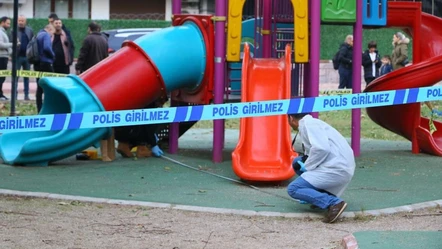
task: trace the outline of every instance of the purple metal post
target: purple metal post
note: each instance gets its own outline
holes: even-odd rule
[[[320,36],[321,24],[320,26],[321,1],[309,1],[310,3],[310,44],[309,48],[310,52],[310,65],[309,73],[310,75],[309,80],[311,81],[307,82],[309,85],[307,96],[310,97],[316,97],[319,95],[320,65]],[[312,113],[312,116],[318,117],[318,113]]]
[[[169,147],[168,149],[169,153],[173,154],[177,153],[178,149],[179,129],[179,123],[171,123],[169,126]],[[181,14],[181,0],[172,0],[172,13],[173,15],[177,14]],[[176,101],[171,100],[171,106],[175,106],[178,104],[174,102]]]
[[[308,64],[304,64],[303,71],[303,97],[308,97],[311,91],[310,92],[311,87],[310,74],[310,69],[311,63],[306,63]]]
[[[356,22],[354,26],[353,33],[354,40],[353,45],[353,69],[352,67],[353,76],[352,80],[353,84],[352,88],[354,93],[361,93],[361,76],[362,46],[362,41],[363,36],[362,31],[362,1],[356,1]],[[352,109],[352,130],[351,145],[353,149],[355,157],[360,155],[360,147],[361,113],[361,109]]]
[[[272,44],[271,43],[271,33],[272,13],[272,0],[263,0],[263,23],[261,31],[261,35],[263,36],[262,44],[263,48],[263,58],[270,58],[271,56],[271,48]]]
[[[222,104],[224,101],[225,70],[226,40],[225,27],[226,21],[222,18],[226,18],[227,14],[227,4],[226,0],[216,0],[215,5],[215,14],[218,19],[215,24],[215,49],[214,53],[215,57],[214,76],[214,104]],[[213,162],[222,162],[223,158],[222,157],[223,146],[224,142],[225,124],[224,120],[213,120],[214,127],[213,134]]]

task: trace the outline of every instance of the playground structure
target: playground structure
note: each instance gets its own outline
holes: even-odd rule
[[[390,2],[388,10],[387,26],[396,27],[403,27],[404,31],[413,37],[413,65],[408,66],[399,70],[395,71],[377,79],[366,88],[364,92],[382,91],[432,86],[442,79],[442,33],[438,32],[442,26],[442,19],[436,17],[422,12],[420,3],[408,2]],[[437,130],[432,135],[430,132],[429,123],[429,119],[421,116],[421,106],[419,102],[414,104],[388,106],[379,108],[368,108],[367,113],[372,120],[381,126],[391,131],[404,137],[412,142],[412,153],[418,153],[421,151],[438,156],[442,156],[442,122],[433,121]],[[416,94],[409,92],[407,98],[417,98]]]
[[[126,42],[118,52],[78,77],[71,75],[65,78],[43,78],[40,83],[47,95],[40,114],[56,114],[55,119],[66,119],[65,113],[77,113],[122,110],[141,108],[160,97],[170,93],[172,106],[218,104],[224,103],[230,90],[227,83],[226,63],[239,63],[241,59],[241,39],[243,32],[242,8],[245,0],[216,1],[216,16],[194,15],[180,15],[181,0],[173,0],[173,27],[161,30],[132,42]],[[414,29],[410,33],[415,39],[431,37],[431,41],[413,48],[414,65],[380,78],[368,87],[366,92],[425,86],[429,86],[442,79],[440,71],[441,37],[428,34],[442,23],[441,19],[422,14],[419,3],[376,1],[347,1],[343,6],[341,1],[322,1],[322,8],[320,1],[296,0],[256,0],[256,15],[253,24],[254,29],[253,60],[250,55],[249,46],[245,46],[241,77],[241,101],[259,101],[294,97],[299,94],[306,97],[317,97],[319,92],[320,23],[354,23],[354,51],[362,51],[362,27],[410,26]],[[286,180],[294,175],[290,162],[296,154],[291,147],[286,115],[269,117],[247,118],[241,120],[240,137],[237,148],[232,154],[234,171],[241,179],[265,181]],[[74,115],[69,122],[69,128],[51,132],[4,134],[0,137],[0,153],[5,163],[21,165],[43,165],[72,155],[98,142],[110,133],[110,128],[77,129],[79,122]],[[420,117],[420,104],[369,108],[368,113],[376,123],[413,141],[413,153],[420,150],[441,156],[442,138],[442,125],[437,122],[438,132],[429,137],[425,132],[425,119]],[[213,161],[221,162],[224,139],[224,120],[214,120]],[[352,113],[352,145],[355,155],[360,154],[360,110],[354,109]],[[169,152],[177,153],[180,122],[186,117],[186,112],[183,117],[178,115],[174,123],[169,126]],[[353,77],[353,93],[361,93],[361,54],[354,52]],[[411,7],[415,11],[404,19],[396,13],[409,12]],[[403,117],[387,118],[394,111],[404,113]],[[273,147],[270,153],[265,153],[256,146]],[[286,48],[287,44],[293,44],[293,62],[290,48]],[[251,132],[260,133],[259,137],[253,137]],[[426,79],[419,82],[414,80],[422,77]],[[111,123],[112,117],[105,117]],[[425,36],[418,32],[428,32]],[[278,59],[271,57],[285,57]],[[225,29],[227,23],[227,35]]]

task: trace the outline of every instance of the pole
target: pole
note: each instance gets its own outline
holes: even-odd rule
[[[215,52],[214,50],[215,57],[214,76],[215,74],[214,85],[214,104],[222,104],[224,101],[225,70],[226,39],[225,28],[226,23],[225,19],[219,17],[227,17],[227,4],[226,0],[216,0],[215,4],[215,15],[221,20],[217,20],[215,24]],[[222,153],[224,140],[225,130],[225,120],[214,120],[213,143],[213,162],[223,162]]]
[[[310,1],[310,40],[311,38],[310,45],[310,68],[309,72],[310,76],[310,82],[306,82],[311,86],[308,89],[307,97],[317,97],[319,93],[319,83],[320,77],[319,79],[320,69],[320,33],[321,27],[320,23],[321,3],[320,1]],[[312,113],[312,116],[317,118],[319,113]]]
[[[17,62],[16,64],[17,58],[17,35],[18,27],[17,29],[18,21],[18,0],[14,0],[13,11],[12,37],[13,48],[11,49],[13,50],[12,57],[12,70],[11,85],[12,85],[11,89],[10,112],[10,116],[16,116],[16,109],[15,107],[17,95]]]
[[[173,154],[177,153],[178,149],[179,129],[179,123],[171,123],[169,126],[169,147],[168,149],[169,153]],[[179,14],[181,14],[181,0],[172,0],[172,15]],[[176,102],[171,99],[171,106],[176,106],[177,104]]]
[[[263,23],[261,31],[261,34],[263,38],[262,42],[263,48],[263,58],[270,58],[271,56],[271,45],[272,47],[271,40],[271,32],[272,12],[272,0],[264,0],[263,3]]]
[[[353,71],[352,79],[353,87],[352,85],[353,93],[361,93],[361,72],[362,50],[362,6],[362,1],[356,1],[356,22],[354,26],[353,33],[354,40],[353,44],[353,56],[352,73]],[[352,126],[351,145],[353,149],[355,157],[360,155],[360,147],[361,113],[361,109],[352,109]]]

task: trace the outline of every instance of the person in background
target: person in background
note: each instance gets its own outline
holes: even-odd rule
[[[394,47],[391,58],[392,60],[392,64],[393,70],[396,70],[405,67],[405,66],[408,62],[408,45],[410,41],[403,33],[399,32],[398,32],[393,35],[393,41],[392,43]]]
[[[79,75],[95,65],[101,61],[108,57],[108,44],[106,39],[99,32],[101,28],[99,24],[95,22],[91,22],[88,26],[88,34],[83,41],[77,61],[75,66],[76,74]],[[102,156],[102,161],[113,161],[115,158],[115,152],[114,135],[112,131],[112,135],[109,137],[100,141],[100,148]]]
[[[367,85],[372,82],[375,78],[379,77],[379,67],[380,69],[382,62],[381,64],[380,56],[377,50],[377,45],[375,41],[370,41],[368,44],[368,49],[363,53],[362,58],[362,65],[364,69],[364,78],[366,82]]]
[[[382,64],[380,68],[380,76],[384,75],[393,71],[393,69],[391,63],[391,57],[388,55],[384,55],[381,60]]]
[[[53,67],[55,73],[70,74],[70,65],[72,65],[73,59],[72,54],[73,56],[73,46],[69,38],[66,33],[62,28],[62,20],[57,18],[53,18],[53,23],[55,30],[54,36],[52,38],[52,47],[55,54],[55,58]]]
[[[37,68],[34,64],[34,68],[36,71],[47,72],[53,72],[53,64],[55,57],[55,55],[52,49],[52,44],[51,40],[54,33],[55,29],[52,24],[47,24],[44,29],[39,31],[37,35],[37,39],[38,47],[40,58]],[[39,84],[39,79],[37,79],[37,86],[36,101],[38,113],[41,110],[43,102],[43,93],[44,95],[43,89]]]
[[[10,27],[10,23],[11,21],[9,17],[4,16],[0,18],[0,70],[6,70],[7,68],[9,57],[12,53],[12,48],[13,44],[10,41],[7,33],[6,32]],[[3,84],[6,78],[4,77],[0,77],[0,100],[8,100],[8,98],[4,95],[2,90]]]
[[[350,182],[353,176],[355,168],[355,161],[353,151],[347,141],[338,131],[328,124],[307,114],[289,114],[288,118],[290,126],[295,130],[298,130],[301,137],[304,156],[300,156],[294,159],[292,166],[298,177],[288,185],[288,193],[292,198],[304,201],[322,209],[328,209],[327,217],[325,221],[329,223],[335,222],[343,212],[347,206],[346,202],[340,198]]]
[[[352,69],[353,47],[353,36],[348,34],[344,42],[345,43],[342,43],[340,47],[338,60],[339,62],[339,67],[338,71],[340,76],[339,89],[345,89],[343,88],[351,89],[352,87]]]
[[[84,40],[75,66],[77,76],[78,75],[84,72],[102,60],[108,57],[108,43],[106,39],[101,35],[100,30],[100,26],[96,22],[91,22],[88,27],[88,34]]]
[[[74,56],[74,54],[75,48],[71,33],[69,29],[62,23],[62,29],[65,33],[69,43],[70,43],[71,47],[70,51],[70,56],[73,60]],[[48,16],[48,24],[53,24],[51,25],[55,26],[54,23],[53,23],[55,19],[60,19],[57,14],[53,13]]]
[[[26,56],[26,51],[28,44],[31,40],[34,35],[33,31],[27,24],[27,18],[23,15],[18,16],[18,39],[20,44],[18,47],[17,70],[23,69],[24,70],[30,70],[30,64]],[[30,100],[29,95],[29,80],[28,76],[23,78],[24,86],[24,100]],[[19,78],[17,76],[17,84]]]

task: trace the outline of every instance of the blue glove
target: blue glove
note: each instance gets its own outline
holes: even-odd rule
[[[303,160],[305,156],[299,156],[295,158],[292,163],[292,166],[295,171],[299,171],[304,172],[306,171],[304,162],[303,161],[305,160]]]
[[[300,165],[300,169],[298,169],[302,172],[306,172],[307,170],[305,168],[305,164],[301,161],[300,161],[296,163]]]
[[[151,148],[153,149],[151,149],[154,156],[159,157],[160,157],[165,154],[164,153],[161,149],[160,149],[158,145],[155,146]]]
[[[298,161],[302,161],[302,159],[304,157],[301,156],[296,157],[293,161],[292,164],[293,167]]]
[[[156,133],[154,134],[156,143],[158,143],[159,139],[157,134]]]

